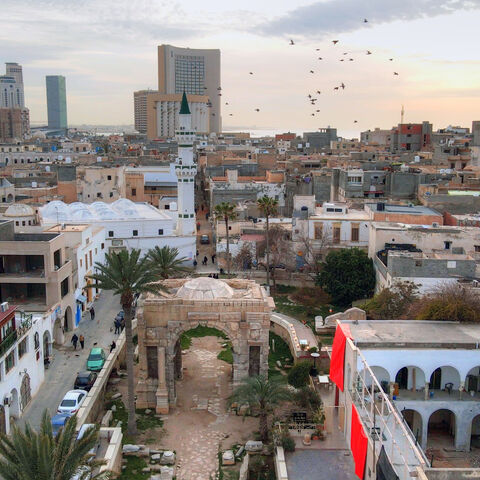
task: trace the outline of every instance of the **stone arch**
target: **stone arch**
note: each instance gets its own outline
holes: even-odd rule
[[[68,307],[65,309],[64,322],[64,331],[69,331],[73,330],[74,324],[73,326],[73,321],[72,310],[70,306],[66,306]]]
[[[461,381],[460,375],[458,371],[455,367],[449,366],[443,366],[435,369],[432,373],[429,380],[429,390],[459,390]]]
[[[47,360],[51,355],[51,350],[52,340],[51,335],[49,330],[45,330],[43,334],[43,339],[42,343],[43,353],[44,360]]]
[[[401,368],[395,375],[395,383],[398,384],[399,389],[407,390],[415,390],[420,389],[425,387],[425,372],[419,367],[410,365]]]
[[[10,192],[7,196],[7,203],[9,203],[13,202],[13,196]]]
[[[422,415],[417,411],[413,409],[408,409],[404,408],[401,412],[402,416],[409,427],[413,435],[418,443],[422,445],[423,422]]]
[[[451,446],[455,446],[456,426],[456,416],[454,412],[448,409],[438,409],[431,414],[428,420],[427,437],[427,446],[431,446],[433,444],[442,441],[444,445],[445,439],[450,438],[451,442]]]
[[[53,332],[54,338],[54,342],[58,345],[63,345],[63,344],[65,340],[64,330],[62,325],[62,321],[60,317],[57,317],[54,324]]]
[[[475,366],[467,372],[464,385],[467,392],[480,392],[480,366]]]
[[[13,419],[17,419],[20,418],[20,408],[19,397],[18,392],[16,388],[15,388],[11,390],[10,395],[9,410],[9,414]]]
[[[24,410],[29,403],[31,399],[31,392],[30,377],[27,372],[23,376],[20,391],[20,407],[22,411]]]

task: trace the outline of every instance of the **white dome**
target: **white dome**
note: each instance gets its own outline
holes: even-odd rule
[[[55,218],[62,216],[69,217],[69,211],[68,207],[65,203],[61,201],[55,200],[40,208],[41,213],[44,218]]]
[[[35,213],[32,207],[28,205],[24,204],[15,203],[15,204],[10,205],[7,209],[4,214],[4,216],[9,217],[35,216]]]
[[[210,300],[220,298],[232,298],[234,294],[233,289],[224,281],[208,277],[200,277],[188,281],[181,287],[177,290],[177,297],[192,300]]]

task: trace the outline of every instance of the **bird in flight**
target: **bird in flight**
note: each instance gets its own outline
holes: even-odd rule
[[[256,108],[255,111],[258,112],[261,110],[258,108]]]
[[[290,38],[290,43],[289,44],[291,45],[295,45],[294,41],[291,39]]]
[[[344,52],[343,55],[347,55],[348,53],[349,52]]]
[[[312,95],[310,94],[308,94],[308,98],[312,98]]]
[[[333,40],[332,42],[335,46],[339,41],[338,40]]]
[[[309,70],[311,71],[309,72],[313,74],[315,72],[313,70]]]
[[[320,48],[316,48],[316,51],[320,51]]]
[[[363,22],[366,23],[368,23],[368,19],[365,18]]]
[[[315,113],[312,113],[311,116],[315,116]]]
[[[318,60],[323,60],[323,58],[322,57],[318,57]]]
[[[340,86],[342,89],[345,89],[345,84],[342,82]]]
[[[220,93],[218,93],[218,96],[222,96],[222,94]]]
[[[394,75],[398,76],[399,74],[400,73],[394,72]]]
[[[227,103],[226,101],[225,105],[229,105],[228,101]]]
[[[231,114],[230,112],[229,116],[233,116],[232,112]]]
[[[353,58],[349,58],[349,61],[354,61],[354,59]]]
[[[316,112],[320,112],[319,108],[317,111],[316,109]]]
[[[367,50],[367,53],[365,54],[370,55],[373,53],[371,51]]]
[[[358,123],[358,121],[356,120],[354,120],[354,123]]]
[[[390,58],[389,61],[393,61],[393,58]]]
[[[253,72],[249,72],[250,75],[253,75]]]
[[[345,60],[343,58],[339,60],[342,62]]]
[[[221,87],[217,87],[217,90],[222,90],[222,88]]]
[[[316,92],[317,94],[321,94],[321,91],[317,90]]]
[[[339,90],[339,89],[338,85],[337,87],[334,87],[334,90]]]

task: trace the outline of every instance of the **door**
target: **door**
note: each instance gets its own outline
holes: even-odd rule
[[[22,412],[29,403],[31,399],[31,395],[30,378],[28,374],[25,374],[22,381],[20,394],[21,410]]]
[[[249,376],[255,376],[259,375],[260,371],[260,346],[250,346],[249,349]]]
[[[398,385],[400,389],[407,389],[408,381],[408,369],[407,367],[403,367],[397,374],[395,380],[395,381]]]
[[[441,389],[441,368],[437,368],[432,374],[430,381],[430,389],[434,389],[439,390]]]
[[[5,410],[3,405],[0,405],[0,434],[6,434],[6,423]]]

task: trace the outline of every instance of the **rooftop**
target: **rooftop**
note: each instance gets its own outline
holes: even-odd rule
[[[456,348],[475,349],[479,348],[480,324],[463,324],[455,322],[424,321],[412,320],[368,320],[355,322],[342,320],[342,324],[348,324],[353,338],[357,346],[365,348],[437,348],[452,349]]]
[[[439,212],[431,208],[421,205],[404,205],[384,204],[384,210],[382,211],[377,210],[378,203],[369,203],[365,205],[373,211],[378,211],[381,213],[390,213],[412,215],[433,215],[442,216]]]

